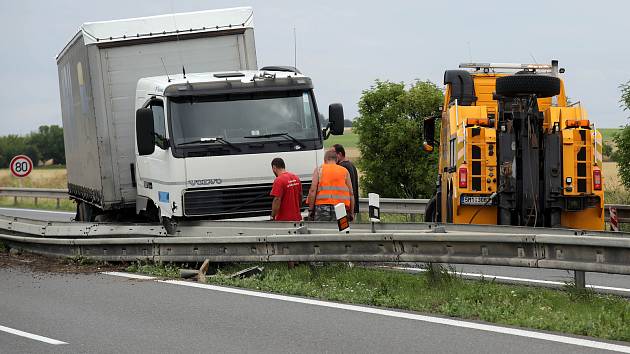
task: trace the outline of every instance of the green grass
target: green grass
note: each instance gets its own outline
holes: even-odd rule
[[[180,276],[179,268],[174,265],[170,264],[162,263],[145,263],[137,262],[127,267],[126,270],[127,272],[138,273],[159,277],[172,278],[179,278]]]
[[[98,263],[98,262],[90,258],[83,256],[78,256],[66,257],[67,264],[79,266],[88,265],[93,265]]]
[[[414,274],[358,267],[351,268],[344,264],[332,264],[317,268],[303,264],[289,270],[284,263],[264,265],[264,273],[249,278],[233,279],[226,275],[250,265],[231,266],[220,271],[217,276],[209,277],[208,282],[216,284],[254,289],[263,291],[311,297],[321,299],[438,314],[448,316],[537,329],[597,337],[612,340],[630,341],[630,302],[623,298],[607,295],[598,295],[586,290],[574,290],[568,286],[564,291],[523,286],[500,284],[488,281],[470,281],[448,275],[443,271]]]
[[[612,141],[612,139],[614,135],[615,134],[621,130],[621,128],[598,128],[598,132],[599,130],[602,135],[602,138],[604,142]]]
[[[73,201],[66,199],[60,200],[60,206],[57,210],[55,199],[48,199],[38,198],[37,204],[35,204],[34,198],[28,197],[17,197],[17,203],[14,203],[14,197],[0,197],[0,207],[20,208],[31,209],[53,210],[66,211],[76,211],[76,205]]]
[[[344,148],[357,148],[358,140],[358,135],[347,130],[343,135],[337,136],[332,135],[326,140],[324,142],[326,148],[330,148],[335,144],[340,144],[344,146]]]
[[[394,223],[417,222],[424,222],[424,214],[403,214],[385,213],[381,213],[380,218],[381,223]],[[363,223],[369,223],[369,212],[361,212],[360,218],[356,220],[356,222]]]

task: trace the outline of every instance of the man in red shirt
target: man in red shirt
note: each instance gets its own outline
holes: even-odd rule
[[[294,174],[287,171],[283,159],[279,158],[274,158],[271,163],[273,173],[276,177],[274,181],[270,195],[274,197],[272,204],[272,209],[271,216],[274,221],[302,221],[301,211],[302,195],[302,185],[300,179]]]

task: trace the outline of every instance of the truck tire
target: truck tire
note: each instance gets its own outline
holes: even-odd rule
[[[545,75],[521,74],[523,75],[513,75],[497,78],[496,83],[496,94],[507,97],[513,97],[523,95],[535,95],[539,98],[551,97],[559,94],[561,83],[559,78],[551,76]]]
[[[164,228],[166,231],[167,235],[171,236],[176,234],[178,223],[174,218],[163,216],[159,216],[160,223]]]
[[[95,211],[93,206],[87,203],[82,201],[78,201],[77,204],[77,209],[75,219],[75,221],[84,222],[94,222],[97,213]]]

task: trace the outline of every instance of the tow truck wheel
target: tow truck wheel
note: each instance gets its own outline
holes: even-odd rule
[[[513,97],[523,95],[535,95],[539,98],[551,97],[559,94],[561,83],[560,79],[556,77],[545,75],[521,74],[501,77],[496,79],[496,94],[507,97]]]

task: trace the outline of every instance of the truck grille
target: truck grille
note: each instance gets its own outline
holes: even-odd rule
[[[270,214],[272,198],[269,194],[272,187],[271,183],[263,184],[220,187],[204,189],[195,189],[185,191],[183,195],[183,205],[184,215],[189,217],[204,216],[239,217],[262,215]],[[306,198],[311,182],[303,183],[302,186],[304,199]]]

